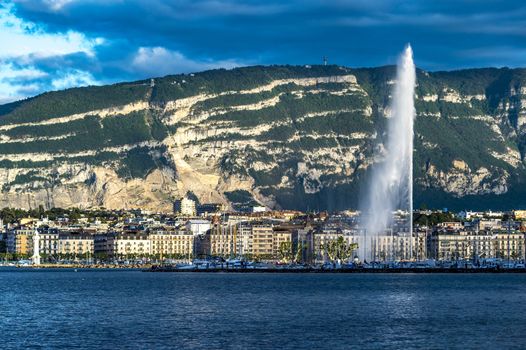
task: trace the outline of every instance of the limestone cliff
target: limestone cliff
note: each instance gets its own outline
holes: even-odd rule
[[[0,207],[72,207],[143,208],[166,211],[171,209],[173,199],[192,191],[202,202],[219,202],[229,205],[236,204],[235,194],[242,190],[256,201],[273,208],[318,209],[334,210],[356,207],[369,170],[382,159],[382,144],[394,74],[393,67],[356,69],[334,66],[272,66],[210,71],[100,87],[81,88],[49,93],[0,107]],[[415,128],[415,165],[416,203],[450,207],[483,204],[490,207],[509,207],[523,203],[525,194],[526,100],[526,72],[519,69],[481,69],[452,72],[419,72],[416,101],[417,117]]]

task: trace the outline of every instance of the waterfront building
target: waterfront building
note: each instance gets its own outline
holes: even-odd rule
[[[473,232],[450,230],[448,231],[442,231],[434,232],[430,238],[430,257],[437,260],[450,260],[472,259],[474,258],[474,254],[483,258],[489,258],[493,256],[491,241],[491,236],[485,232]]]
[[[476,232],[466,231],[437,231],[432,234],[430,238],[430,245],[429,257],[439,260],[475,260],[491,258],[505,258],[509,257],[514,260],[521,260],[525,258],[525,245],[524,234],[519,232],[504,232],[480,231]]]
[[[495,258],[517,260],[526,260],[525,251],[525,238],[523,233],[514,231],[509,233],[507,232],[498,232],[492,236],[494,251],[495,249]]]
[[[122,257],[126,258],[135,257],[145,257],[151,255],[151,242],[147,234],[143,233],[117,233],[113,238],[111,249],[111,254],[116,257]]]
[[[97,259],[106,260],[110,258],[114,258],[114,233],[102,233],[93,235],[94,243],[94,255]]]
[[[22,227],[7,232],[6,243],[7,252],[14,254],[21,255],[27,255],[29,256],[33,254],[33,247],[32,238],[34,230],[35,229]]]
[[[210,232],[210,254],[213,256],[217,256],[228,257],[238,255],[236,248],[237,244],[237,229],[236,225],[232,225],[223,223],[216,223]]]
[[[244,256],[252,254],[251,246],[252,234],[252,224],[249,222],[241,222],[236,225],[236,243],[235,241],[236,247],[236,255],[240,256]]]
[[[165,230],[156,230],[149,232],[148,236],[151,244],[151,254],[159,258],[164,257],[176,257],[180,258],[185,257],[190,257],[193,255],[194,243],[194,235],[186,230],[167,231]]]
[[[208,258],[210,255],[211,249],[210,242],[210,232],[209,230],[206,234],[200,235],[193,235],[194,239],[193,252],[194,257],[203,258]]]
[[[430,232],[426,229],[421,231],[417,230],[413,233],[414,237],[413,254],[412,258],[420,261],[428,259],[428,244]]]
[[[290,229],[281,227],[274,227],[273,232],[273,256],[278,257],[278,254],[280,250],[280,247],[284,244],[290,243],[291,247],[291,249],[290,253],[293,253],[292,238],[292,233]]]
[[[251,238],[249,242],[249,251],[253,256],[260,257],[272,257],[274,254],[274,233],[272,224],[262,223],[253,223],[252,226]]]
[[[59,246],[59,233],[58,229],[52,228],[47,229],[39,230],[39,242],[40,254],[42,258],[46,258],[50,256],[55,256],[58,254]]]
[[[343,233],[335,229],[333,230],[329,230],[317,231],[313,232],[313,251],[312,253],[315,263],[323,262],[327,260],[327,254],[325,248],[330,241],[336,240],[340,237],[343,237]]]
[[[407,232],[388,232],[388,233],[371,237],[370,242],[373,261],[397,261],[410,260],[414,259],[415,252],[424,250],[423,246],[417,246],[417,243],[425,244],[422,239],[417,241],[415,233],[411,235]]]
[[[94,250],[96,257],[103,259],[128,258],[137,257],[148,257],[151,253],[151,242],[147,234],[143,231],[139,232],[112,232],[105,234],[99,234],[94,236]]]
[[[58,239],[58,254],[61,256],[72,256],[79,257],[83,256],[88,257],[94,255],[94,237],[90,234],[83,232],[60,232]]]
[[[8,231],[6,235],[6,251],[9,253],[21,255],[25,256],[25,255],[29,256],[33,255],[33,238],[35,229],[31,228],[18,228],[13,230]],[[58,241],[59,237],[58,230],[53,228],[41,228],[39,231],[39,246],[40,255],[44,258],[58,254]]]

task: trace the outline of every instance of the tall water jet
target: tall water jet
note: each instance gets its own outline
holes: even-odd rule
[[[380,234],[384,234],[393,224],[393,212],[398,209],[407,210],[409,215],[408,221],[409,235],[412,231],[413,191],[413,127],[415,115],[414,100],[414,91],[416,80],[416,74],[411,46],[408,44],[398,61],[396,82],[392,96],[391,109],[387,127],[387,137],[385,145],[378,156],[386,159],[373,168],[371,181],[369,186],[368,197],[362,211],[364,220],[363,224],[365,231],[363,236],[362,249],[363,259],[371,259],[371,239]]]

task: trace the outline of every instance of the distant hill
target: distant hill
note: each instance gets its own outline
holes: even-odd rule
[[[358,69],[335,66],[254,66],[229,70],[215,70],[187,75],[178,75],[106,86],[78,88],[46,93],[32,98],[0,106],[0,206],[24,207],[86,207],[170,209],[173,200],[189,192],[203,202],[219,202],[229,205],[258,202],[274,208],[309,210],[337,210],[358,207],[369,171],[381,158],[373,159],[383,140],[395,70],[393,66]],[[526,69],[489,68],[442,72],[418,72],[415,136],[415,207],[482,208],[497,209],[526,206]]]

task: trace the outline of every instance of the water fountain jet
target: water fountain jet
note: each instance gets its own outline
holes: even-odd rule
[[[409,211],[408,226],[409,235],[412,231],[413,193],[413,127],[415,115],[414,100],[414,90],[416,82],[416,73],[411,45],[407,45],[398,62],[396,82],[391,101],[391,111],[387,127],[387,137],[384,149],[381,155],[386,159],[372,169],[372,177],[369,187],[367,200],[362,210],[364,220],[363,225],[365,231],[362,236],[362,259],[373,259],[371,248],[371,239],[386,232],[392,226],[393,220],[393,212],[398,209]]]

